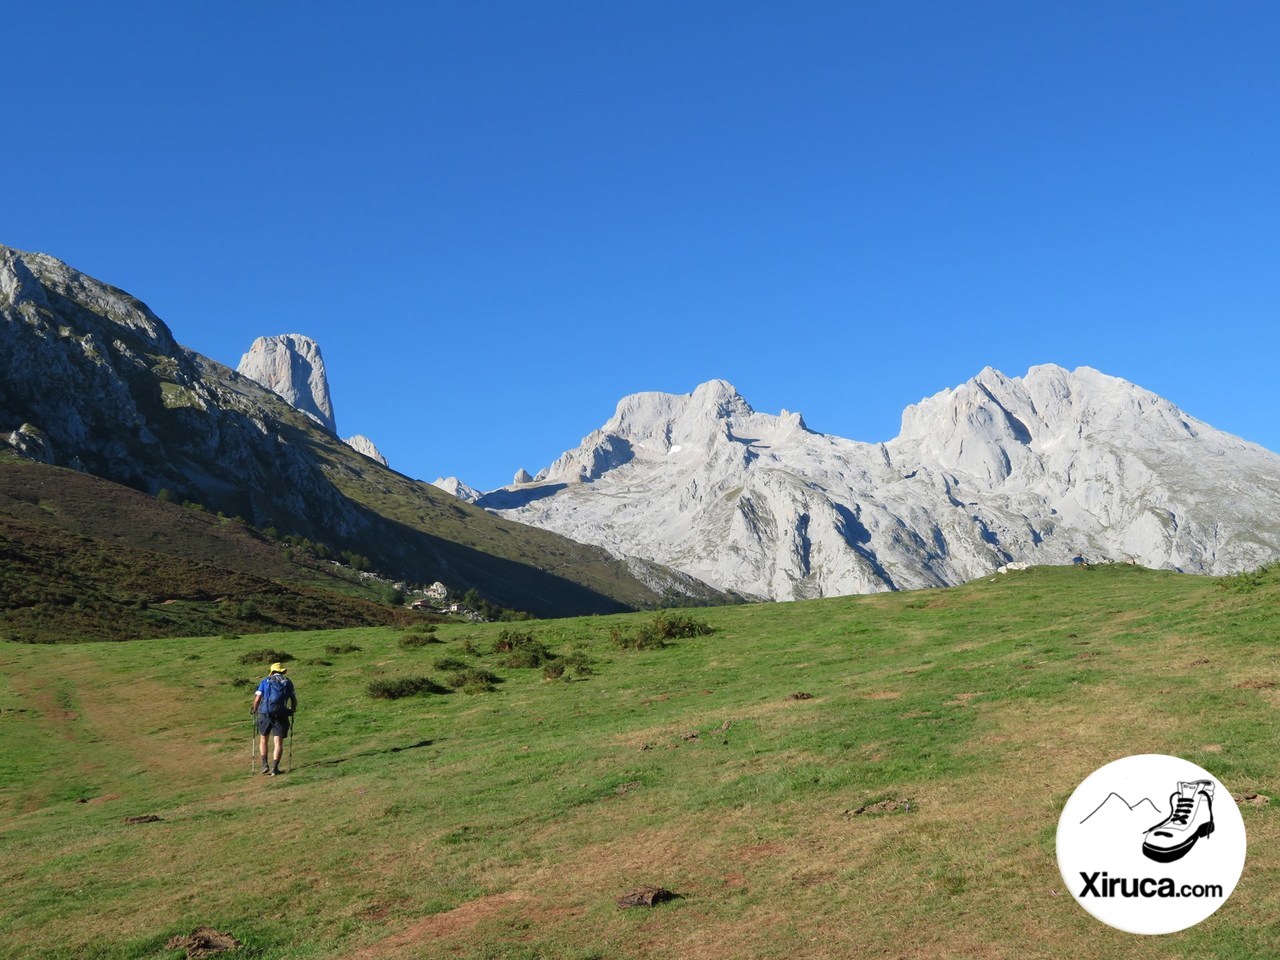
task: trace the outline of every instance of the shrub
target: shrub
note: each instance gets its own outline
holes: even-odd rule
[[[432,644],[437,644],[443,642],[432,636],[425,636],[414,634],[407,634],[400,637],[398,641],[399,646],[404,649],[417,648]]]
[[[451,674],[447,681],[450,686],[468,694],[473,694],[491,691],[499,680],[497,676],[486,670],[475,668],[467,667]]]
[[[500,661],[504,666],[524,669],[535,668],[555,659],[543,644],[528,633],[503,629],[494,645],[493,652],[509,654]]]
[[[664,648],[668,640],[681,639],[710,634],[714,631],[709,625],[684,614],[666,611],[659,613],[650,623],[639,625],[632,634],[625,634],[616,627],[611,629],[610,637],[612,642],[620,648],[638,650]]]
[[[526,648],[536,643],[532,635],[528,633],[509,629],[503,629],[494,643],[493,648],[493,653],[509,652],[522,648]]]
[[[340,645],[333,644],[326,645],[324,649],[326,654],[331,655],[336,655],[359,652],[361,648],[359,646],[351,644],[346,644]]]
[[[471,639],[465,639],[462,643],[462,649],[464,653],[473,656],[478,655],[478,651]]]
[[[292,655],[286,652],[266,648],[247,652],[239,657],[238,662],[243,665],[259,663],[272,663],[276,662],[285,663],[295,660]]]
[[[566,665],[563,660],[556,660],[545,665],[543,671],[543,678],[546,680],[554,680],[561,679],[565,673]]]
[[[466,661],[453,657],[443,657],[435,660],[433,665],[436,670],[445,671],[467,670],[470,666]]]
[[[368,695],[373,698],[394,700],[425,693],[439,694],[448,692],[447,688],[441,686],[426,676],[412,676],[395,679],[381,679],[370,682],[367,687]]]
[[[665,641],[651,625],[642,625],[630,634],[626,634],[614,627],[611,631],[611,641],[621,649],[636,650],[661,649],[666,646]]]
[[[709,625],[688,615],[672,612],[662,612],[657,615],[651,625],[655,633],[662,639],[682,639],[712,634],[713,630]]]
[[[252,679],[243,677],[235,677],[228,681],[231,686],[238,689],[241,688],[254,685],[254,681]]]

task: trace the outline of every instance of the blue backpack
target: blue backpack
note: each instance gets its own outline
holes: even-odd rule
[[[286,703],[288,699],[290,683],[288,679],[278,674],[272,674],[266,681],[263,697],[260,707],[261,712],[273,718],[287,714]]]

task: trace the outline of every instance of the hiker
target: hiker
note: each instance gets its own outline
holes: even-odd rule
[[[250,713],[256,716],[256,729],[260,736],[261,774],[274,776],[281,773],[279,767],[283,751],[283,739],[289,735],[292,717],[297,707],[297,697],[291,680],[286,677],[286,667],[280,662],[270,665],[270,674],[260,682],[255,693]],[[274,739],[272,762],[268,763],[268,736]]]

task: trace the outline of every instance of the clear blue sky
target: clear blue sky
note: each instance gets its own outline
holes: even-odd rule
[[[506,483],[520,466],[534,472],[602,423],[627,392],[686,392],[713,376],[730,380],[759,411],[802,410],[811,428],[869,442],[895,436],[902,407],[993,366],[1013,376],[1040,362],[1091,366],[1151,388],[1211,424],[1280,451],[1276,403],[1280,270],[1280,6],[1269,2],[715,2],[696,0],[345,3],[317,2],[47,2],[8,11],[0,243],[50,253],[147,301],[187,346],[232,366],[257,335],[300,332],[319,340],[328,366],[340,433],[370,435],[399,471],[428,480],[452,473],[483,489]]]

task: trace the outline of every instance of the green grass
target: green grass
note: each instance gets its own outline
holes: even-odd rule
[[[169,958],[162,944],[203,924],[236,936],[252,957],[572,957],[1260,957],[1280,954],[1280,783],[1275,711],[1280,701],[1280,579],[1270,573],[1241,592],[1213,580],[1114,566],[1090,570],[1036,569],[948,590],[696,611],[711,633],[667,640],[661,649],[621,649],[611,640],[654,624],[653,613],[526,623],[518,631],[561,663],[590,663],[589,674],[507,666],[503,625],[441,625],[434,646],[405,649],[395,628],[50,647],[0,644],[0,864],[0,957]],[[1112,931],[1086,915],[1063,889],[1053,853],[1057,816],[1076,784],[1104,762],[1142,751],[1175,754],[1202,764],[1233,790],[1278,796],[1275,805],[1242,807],[1251,847],[1244,875],[1229,903],[1204,923],[1180,934],[1148,939]],[[300,702],[292,772],[275,780],[250,774],[250,687],[235,686],[246,651],[287,647]],[[423,677],[449,692],[386,700],[369,697],[369,687]],[[619,911],[615,898],[649,883],[681,894],[660,907]],[[459,664],[497,681],[469,695],[448,685]],[[853,813],[865,804],[909,798],[910,812]],[[146,813],[162,821],[128,826],[123,818]],[[322,665],[326,649],[359,647]]]

